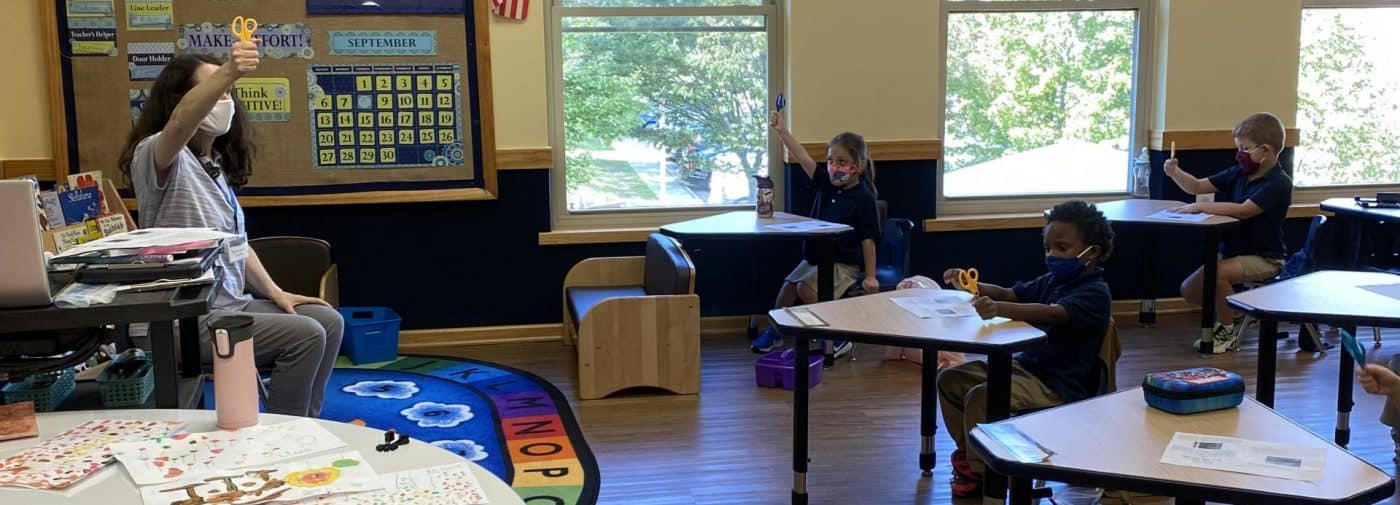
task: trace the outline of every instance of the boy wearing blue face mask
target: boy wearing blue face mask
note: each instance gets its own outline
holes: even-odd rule
[[[1046,333],[1049,343],[1044,349],[1022,352],[1013,357],[1011,389],[1011,411],[1041,409],[1087,398],[1099,390],[1098,353],[1111,319],[1111,293],[1098,265],[1109,257],[1113,248],[1114,232],[1102,213],[1086,201],[1072,200],[1053,207],[1042,233],[1048,273],[1029,281],[1019,282],[1010,288],[979,282],[980,296],[971,301],[983,319],[1002,317],[1032,324]],[[989,370],[985,361],[972,361],[940,372],[936,383],[946,429],[958,447],[951,457],[954,474],[951,483],[954,496],[967,497],[979,495],[984,467],[982,461],[966,451],[967,432],[986,419],[986,382]],[[961,269],[945,271],[944,281],[957,288]]]
[[[1257,113],[1246,118],[1232,130],[1236,147],[1236,164],[1207,178],[1199,178],[1181,169],[1175,157],[1164,162],[1164,172],[1185,192],[1192,195],[1220,193],[1226,201],[1195,203],[1176,208],[1172,212],[1191,213],[1206,213],[1233,217],[1241,221],[1239,227],[1223,236],[1215,286],[1215,314],[1219,321],[1232,312],[1226,301],[1236,284],[1265,281],[1276,276],[1285,264],[1286,251],[1282,228],[1291,200],[1292,180],[1279,166],[1279,159],[1286,137],[1284,125],[1277,116],[1267,113]],[[1212,353],[1219,354],[1238,348],[1239,339],[1233,324],[1223,324],[1218,321],[1214,324]],[[1203,297],[1204,270],[1201,266],[1180,284],[1180,292],[1188,302],[1201,305]]]

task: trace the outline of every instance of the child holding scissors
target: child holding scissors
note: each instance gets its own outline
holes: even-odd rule
[[[879,284],[874,274],[876,270],[876,242],[881,238],[874,183],[874,167],[864,138],[857,133],[845,132],[835,135],[828,144],[826,165],[818,165],[786,128],[783,118],[777,110],[770,113],[770,126],[781,138],[789,153],[803,169],[816,193],[810,217],[851,226],[855,232],[846,235],[836,244],[833,293],[839,297],[855,284],[858,272],[863,269],[867,274],[861,282],[865,293],[879,292]],[[814,303],[818,301],[817,286],[817,263],[804,243],[804,259],[786,278],[776,300],[776,307],[789,307],[798,303]],[[782,346],[782,338],[770,327],[750,344],[754,352],[769,352]],[[833,350],[837,357],[848,354],[854,348],[850,342],[836,342]]]
[[[266,407],[269,413],[317,417],[322,407],[323,393],[342,341],[343,319],[322,299],[286,292],[273,281],[257,255],[247,244],[244,214],[234,190],[246,184],[251,173],[255,150],[250,123],[231,91],[236,80],[256,70],[260,61],[257,40],[251,39],[257,21],[239,18],[234,23],[234,32],[240,40],[232,44],[227,62],[210,55],[189,53],[175,57],[160,72],[118,162],[120,169],[131,183],[139,203],[141,227],[203,227],[239,235],[225,242],[225,251],[215,260],[224,272],[209,315],[199,320],[202,361],[212,362],[212,333],[206,321],[212,318],[236,314],[252,317],[256,364],[273,366]]]
[[[1049,344],[1043,349],[1019,353],[1013,359],[1011,385],[1011,411],[1039,409],[1088,398],[1099,390],[1099,349],[1110,325],[1111,295],[1099,265],[1112,254],[1114,232],[1102,213],[1091,204],[1073,199],[1053,207],[1042,234],[1048,273],[1010,288],[978,282],[975,270],[950,269],[944,273],[944,281],[974,294],[972,304],[983,319],[1003,317],[1033,324],[1046,333]],[[989,369],[985,361],[972,361],[939,372],[937,387],[946,428],[958,447],[951,457],[954,475],[950,483],[955,497],[976,496],[980,491],[984,463],[966,451],[967,432],[986,419],[986,384]]]

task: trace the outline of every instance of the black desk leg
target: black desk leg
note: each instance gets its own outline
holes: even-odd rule
[[[1007,419],[1010,415],[1011,369],[1011,355],[1003,353],[988,355],[987,403],[986,408],[987,415],[986,422],[994,422]],[[995,472],[988,468],[984,476],[984,498],[1001,502],[1006,499],[1007,483],[1006,477]]]
[[[793,485],[791,493],[791,504],[796,505],[804,505],[808,504],[807,483],[808,455],[808,423],[809,381],[807,373],[796,373],[794,378],[793,429]],[[800,337],[795,339],[794,348],[795,362],[804,372],[809,361],[809,339]]]
[[[202,370],[200,351],[199,321],[195,318],[181,320],[179,324],[180,332],[180,372],[182,377],[194,377],[199,375]]]
[[[829,240],[819,240],[808,244],[810,248],[814,245],[819,248],[817,253],[818,259],[818,301],[824,301],[835,300],[834,287],[834,243]],[[834,366],[835,361],[833,343],[829,340],[823,340],[824,368],[829,368]]]
[[[155,403],[157,408],[165,408],[170,409],[179,408],[178,393],[178,385],[177,358],[175,348],[174,323],[170,321],[150,322],[148,330],[155,362]]]
[[[937,360],[937,349],[925,346],[922,350],[924,362],[922,367],[920,441],[919,466],[925,476],[930,476],[936,464],[935,436],[937,429],[937,416],[938,400],[936,390],[936,381],[938,373]]]
[[[1010,488],[1009,505],[1032,505],[1032,491],[1031,480],[1024,478],[1016,478],[1010,480]]]
[[[1355,368],[1356,364],[1349,352],[1339,352],[1340,357],[1339,366],[1337,402],[1337,418],[1334,436],[1334,442],[1345,448],[1349,443],[1350,436],[1349,421],[1349,416],[1353,406],[1353,389]],[[1348,326],[1342,329],[1355,336],[1355,326]]]
[[[1256,399],[1261,403],[1271,408],[1274,406],[1276,369],[1277,361],[1277,321],[1272,319],[1260,319],[1259,324],[1259,345],[1256,390]],[[1299,339],[1303,338],[1300,333]]]
[[[1199,345],[1199,351],[1204,354],[1213,354],[1213,327],[1217,318],[1215,311],[1217,273],[1218,267],[1217,253],[1219,246],[1218,233],[1207,230],[1202,258],[1204,271],[1201,318],[1201,339]]]
[[[1154,327],[1156,320],[1156,310],[1155,299],[1150,296],[1157,283],[1158,277],[1155,273],[1159,271],[1153,267],[1158,264],[1157,259],[1159,232],[1154,228],[1149,228],[1144,231],[1144,260],[1142,264],[1141,278],[1147,287],[1140,303],[1139,320],[1140,324],[1145,327]]]
[[[1351,269],[1357,271],[1362,270],[1361,259],[1362,231],[1364,224],[1361,219],[1349,218],[1345,220],[1345,228],[1347,229],[1349,250],[1348,253],[1348,262]]]

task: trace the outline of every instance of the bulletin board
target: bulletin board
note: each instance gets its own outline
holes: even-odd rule
[[[236,16],[255,17],[260,24],[254,36],[263,40],[260,67],[237,82],[234,93],[253,130],[257,153],[251,179],[240,195],[245,206],[489,199],[496,197],[488,31],[489,0],[380,1],[374,11],[350,0],[39,0],[54,2],[62,70],[69,143],[70,171],[102,170],[113,181],[124,181],[116,164],[129,132],[161,67],[174,54],[197,51],[225,57],[234,38],[229,25]]]

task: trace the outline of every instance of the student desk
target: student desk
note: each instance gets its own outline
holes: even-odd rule
[[[743,210],[669,224],[661,227],[659,232],[684,242],[688,240],[743,241],[783,241],[808,240],[809,251],[817,259],[818,275],[818,300],[834,300],[839,294],[834,292],[834,259],[835,241],[854,229],[850,226],[777,211],[772,218],[759,218],[754,210]],[[777,228],[783,225],[803,225],[809,223],[826,223],[824,228],[796,231]],[[824,364],[829,367],[833,364],[834,358],[829,351]]]
[[[176,408],[180,406],[178,382],[181,376],[190,377],[199,375],[201,364],[197,318],[209,312],[222,274],[216,274],[214,283],[138,293],[119,293],[111,303],[83,308],[59,308],[52,306],[22,309],[0,309],[0,341],[8,333],[57,331],[99,327],[107,325],[124,325],[149,322],[149,332],[154,362],[155,384],[155,406],[162,408]],[[180,355],[176,356],[174,324],[180,320]],[[69,282],[59,276],[59,282],[50,281],[56,293]],[[182,370],[177,372],[177,362]]]
[[[1365,223],[1370,222],[1382,224],[1400,224],[1400,209],[1389,208],[1363,207],[1358,204],[1351,198],[1334,198],[1323,201],[1320,205],[1321,210],[1333,213],[1335,218],[1339,218],[1344,222],[1348,237],[1346,242],[1348,249],[1346,253],[1346,265],[1353,270],[1361,268],[1360,253],[1362,229]]]
[[[794,363],[807,363],[807,339],[845,340],[872,344],[921,348],[927,360],[922,373],[919,467],[928,475],[935,466],[934,440],[937,418],[936,378],[938,371],[933,359],[939,349],[987,355],[989,364],[987,413],[989,421],[1009,418],[1011,365],[1011,354],[1043,345],[1046,337],[1042,331],[1028,324],[1004,319],[983,320],[975,317],[921,319],[892,302],[892,298],[923,297],[954,297],[970,301],[971,294],[949,290],[911,289],[887,292],[803,306],[825,322],[827,326],[805,326],[785,309],[772,310],[769,314],[781,333],[796,338]],[[808,379],[806,373],[796,373],[794,389],[793,467],[794,473],[792,504],[807,504],[806,479],[808,456]],[[1003,496],[1005,487],[996,475],[987,475],[987,496]]]
[[[383,432],[376,429],[320,419],[313,420],[349,445],[341,451],[356,450],[380,474],[466,462],[472,469],[491,505],[520,505],[524,502],[509,486],[489,471],[454,454],[430,444],[415,440],[391,452],[377,452],[373,447],[383,443]],[[137,505],[143,503],[138,488],[120,464],[111,464],[82,480],[67,492],[60,492],[14,488],[0,488],[0,502],[31,505],[64,504]],[[94,419],[181,420],[189,432],[216,431],[215,412],[204,410],[139,410],[100,410],[37,414],[40,437],[0,442],[0,459],[20,452],[83,422]],[[274,414],[260,414],[260,424],[267,425],[282,423],[303,418]]]
[[[1277,325],[1279,321],[1340,325],[1354,335],[1356,326],[1400,327],[1400,300],[1366,290],[1360,286],[1400,284],[1400,276],[1386,273],[1331,271],[1323,270],[1267,285],[1227,297],[1229,305],[1260,320],[1260,346],[1255,398],[1265,405],[1273,407],[1275,382]],[[1340,357],[1337,400],[1338,415],[1334,440],[1345,447],[1349,442],[1349,415],[1352,405],[1354,361],[1349,352],[1336,352]]]
[[[1242,504],[1370,504],[1391,496],[1396,486],[1391,476],[1249,397],[1237,408],[1179,417],[1146,405],[1141,389],[1132,389],[1085,400],[1005,421],[1047,449],[1056,453],[1043,463],[1024,463],[980,429],[973,430],[969,444],[982,455],[990,468],[1025,481],[1036,479],[1178,497],[1177,503],[1206,501]],[[1327,448],[1323,478],[1315,483],[1159,463],[1164,451],[1176,431]],[[1029,488],[1012,489],[1012,505],[1030,504]]]
[[[1221,233],[1238,225],[1239,221],[1231,217],[1214,215],[1199,223],[1162,220],[1148,217],[1160,211],[1186,205],[1181,202],[1173,200],[1128,199],[1099,203],[1095,205],[1116,228],[1140,227],[1148,230],[1148,250],[1146,255],[1149,259],[1143,262],[1143,272],[1149,279],[1153,277],[1150,273],[1157,257],[1156,232],[1162,229],[1186,229],[1203,233],[1205,238],[1200,258],[1204,266],[1204,276],[1201,318],[1201,332],[1197,350],[1210,355],[1213,348],[1212,330],[1216,321],[1215,306],[1218,252]]]

